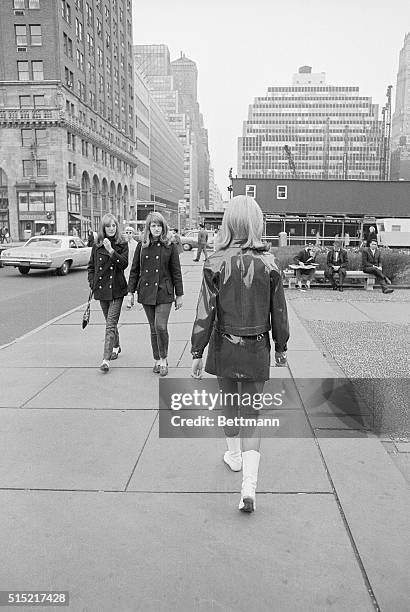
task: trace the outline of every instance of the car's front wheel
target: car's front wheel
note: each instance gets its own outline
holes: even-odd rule
[[[192,247],[189,243],[184,243],[183,246],[183,250],[185,251],[189,251],[193,248]]]
[[[62,276],[67,275],[70,269],[70,262],[66,260],[66,262],[65,260],[61,266],[62,267],[57,268],[56,273],[57,271],[57,275]]]
[[[21,275],[27,275],[29,273],[30,269],[29,267],[21,266],[19,266],[18,269]]]

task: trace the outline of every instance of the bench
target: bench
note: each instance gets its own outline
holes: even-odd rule
[[[375,276],[366,273],[360,270],[347,270],[345,279],[357,279],[365,281],[365,287],[367,291],[373,290],[375,283]],[[287,269],[283,271],[284,278],[287,280],[288,286],[290,288],[296,287],[296,281],[295,270],[291,269]],[[324,270],[316,270],[314,280],[313,278],[312,284],[314,284],[316,279],[321,279],[325,280],[324,274]]]

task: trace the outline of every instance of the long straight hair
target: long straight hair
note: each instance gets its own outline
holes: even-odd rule
[[[109,224],[112,221],[114,221],[116,228],[116,232],[114,236],[114,240],[115,244],[121,243],[123,241],[122,239],[118,221],[116,217],[111,213],[107,213],[102,217],[97,236],[97,240],[96,242],[97,246],[101,246],[103,242],[104,238],[108,237],[105,230],[105,226]]]
[[[164,246],[170,246],[170,239],[168,225],[163,215],[158,212],[154,211],[148,214],[146,219],[142,241],[142,246],[146,247],[153,243],[153,239],[152,234],[150,230],[150,225],[152,222],[160,224],[162,227],[162,231],[159,240]]]
[[[238,195],[231,199],[227,205],[224,214],[216,245],[216,250],[226,249],[234,240],[238,240],[242,242],[241,249],[268,249],[267,245],[262,241],[263,225],[263,214],[261,208],[253,197],[242,195]]]

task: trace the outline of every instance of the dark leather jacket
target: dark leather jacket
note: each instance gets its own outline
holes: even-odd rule
[[[191,353],[197,357],[201,356],[209,341],[213,326],[220,332],[240,336],[252,336],[267,332],[271,329],[276,351],[286,351],[289,332],[286,302],[280,273],[274,261],[274,256],[263,250],[241,248],[241,243],[235,241],[226,249],[214,252],[204,264],[203,277],[191,339]]]

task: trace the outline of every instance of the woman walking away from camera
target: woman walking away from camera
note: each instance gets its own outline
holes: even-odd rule
[[[260,207],[253,198],[241,195],[232,198],[225,210],[216,250],[204,264],[203,277],[191,339],[192,367],[192,377],[201,378],[203,368],[202,357],[204,349],[209,344],[205,371],[217,376],[223,396],[233,398],[235,393],[248,394],[262,393],[265,381],[269,379],[270,355],[269,329],[275,344],[276,366],[287,366],[286,353],[289,334],[287,310],[280,273],[268,248],[262,241],[263,217]],[[232,471],[244,471],[239,509],[244,512],[252,512],[255,508],[255,498],[260,456],[260,438],[255,427],[225,427],[225,433],[228,450],[223,459]],[[231,419],[239,414],[238,405],[224,405],[224,414]],[[241,406],[241,416],[255,418],[259,413],[252,407]]]
[[[124,273],[128,284],[133,259],[137,245],[137,241],[135,239],[135,234],[133,229],[130,225],[124,229],[124,237],[128,245],[128,259],[129,263]],[[131,309],[134,305],[134,294],[128,294],[126,308]]]
[[[109,361],[116,359],[121,351],[119,339],[118,325],[123,299],[127,292],[127,283],[124,275],[124,271],[128,264],[128,244],[121,237],[118,221],[112,214],[108,213],[102,219],[96,242],[93,246],[88,266],[88,280],[90,288],[93,289],[94,299],[99,300],[106,322],[103,360],[99,368],[104,372],[109,372]]]
[[[152,371],[165,377],[168,373],[168,364],[167,360],[169,339],[167,326],[171,308],[174,301],[176,310],[181,309],[183,302],[183,286],[181,269],[177,245],[170,240],[167,223],[162,215],[157,212],[151,212],[147,217],[142,242],[138,243],[133,259],[128,286],[128,293],[132,294],[137,290],[139,303],[143,305],[150,326],[152,350],[155,363]]]

